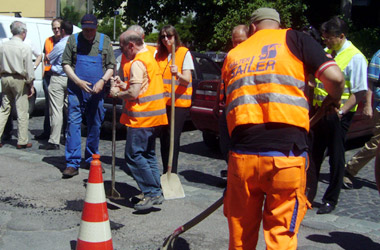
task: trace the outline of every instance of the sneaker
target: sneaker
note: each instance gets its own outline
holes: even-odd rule
[[[153,207],[153,197],[144,197],[141,201],[134,205],[134,209],[140,211],[149,209]]]
[[[154,205],[161,205],[165,199],[163,195],[159,195],[161,196],[152,197],[153,206]]]
[[[145,196],[136,204],[135,203],[134,209],[139,211],[144,210],[145,210],[149,209],[153,207],[153,205],[159,205],[163,203],[164,199],[165,198],[161,195],[153,197]]]

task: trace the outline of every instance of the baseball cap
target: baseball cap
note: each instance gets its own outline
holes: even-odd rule
[[[280,22],[280,18],[279,14],[275,9],[269,8],[259,8],[252,13],[251,18],[251,23],[257,22],[262,20],[266,20],[267,19],[277,21],[279,24]]]
[[[94,15],[90,14],[87,14],[83,16],[81,20],[81,26],[82,30],[83,28],[87,28],[96,29],[97,27],[97,19]]]

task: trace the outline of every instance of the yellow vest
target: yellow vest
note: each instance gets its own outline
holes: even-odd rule
[[[345,49],[341,52],[334,58],[337,64],[342,71],[343,72],[351,60],[354,55],[358,54],[362,54],[351,42],[350,46]],[[313,105],[315,106],[316,105],[321,106],[323,101],[328,94],[324,87],[322,82],[317,79],[316,80],[317,85],[314,89]],[[345,104],[351,95],[351,83],[349,80],[345,80],[345,85],[343,93],[341,97],[341,107]],[[354,112],[358,109],[357,108],[358,105],[356,105],[349,111]],[[331,54],[332,50],[327,49],[327,53]]]

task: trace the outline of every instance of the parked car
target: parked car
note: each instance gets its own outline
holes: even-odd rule
[[[219,135],[218,120],[213,111],[213,109],[217,109],[220,115],[225,104],[222,102],[217,102],[218,90],[220,84],[220,80],[215,80],[213,81],[204,81],[200,82],[196,91],[190,112],[192,121],[196,128],[202,131],[203,141],[210,148],[215,149],[219,149]],[[372,135],[372,130],[374,126],[373,121],[365,118],[362,113],[363,108],[363,104],[359,103],[358,109],[354,116],[353,120],[348,132],[347,137],[348,141],[357,138]]]
[[[12,22],[16,21],[20,21],[26,24],[27,28],[27,35],[25,40],[31,42],[40,48],[41,52],[43,52],[43,49],[46,38],[53,35],[51,25],[51,21],[47,20],[32,18],[15,17],[11,16],[6,16],[0,15],[0,43],[7,40],[13,36],[10,30],[10,26]],[[41,62],[37,69],[34,71],[35,75],[34,85],[35,91],[35,95],[29,99],[29,113],[32,113],[34,109],[42,109],[45,104],[45,97],[43,89],[42,79],[42,75],[43,71],[42,63]],[[81,32],[81,29],[74,25],[73,33]],[[1,83],[0,85],[0,97],[1,95]],[[33,63],[36,58],[35,58],[33,54]]]
[[[194,64],[194,71],[192,71],[193,97],[191,98],[195,99],[195,95],[198,84],[202,81],[207,80],[211,80],[220,79],[221,74],[221,70],[217,63],[216,63],[210,58],[206,55],[198,52],[191,51],[192,56]],[[105,121],[112,121],[112,114],[113,98],[107,96],[104,102],[104,106],[106,110]],[[122,99],[117,99],[116,109],[117,117],[117,122],[119,128],[120,126],[119,121],[123,106]],[[116,47],[114,51],[116,59],[120,58],[120,52]]]

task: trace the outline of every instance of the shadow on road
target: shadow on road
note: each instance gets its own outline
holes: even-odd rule
[[[218,151],[209,149],[203,142],[194,142],[180,147],[180,151],[185,153],[197,155],[211,158],[218,159],[223,159],[223,158],[222,154]]]
[[[359,250],[366,249],[380,249],[380,244],[372,241],[370,238],[360,234],[345,232],[331,232],[330,231],[329,236],[323,235],[319,235],[315,234],[307,236],[307,240],[308,239],[312,241],[321,243],[326,244],[335,244],[339,245],[342,249]]]
[[[203,173],[203,172],[192,170],[186,170],[180,172],[180,175],[184,176],[185,179],[190,182],[206,184],[207,185],[216,187],[221,188],[225,188],[227,183],[225,179],[208,174]]]
[[[65,170],[66,166],[66,161],[65,156],[53,156],[49,157],[44,157],[42,160],[42,161],[54,166],[55,167],[61,172],[63,172]]]

